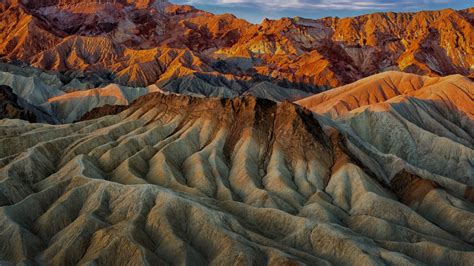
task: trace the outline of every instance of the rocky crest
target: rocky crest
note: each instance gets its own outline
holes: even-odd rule
[[[464,132],[441,119],[435,120],[439,108],[449,108],[449,104],[436,107],[413,100],[400,105],[390,104],[382,110],[373,103],[363,110],[356,109],[335,118],[317,115],[292,103],[277,103],[248,96],[234,99],[214,99],[152,93],[141,97],[119,114],[71,124],[57,126],[4,119],[0,123],[0,242],[9,244],[0,249],[0,260],[28,264],[115,264],[119,263],[162,264],[260,264],[283,265],[299,263],[318,265],[362,263],[367,265],[390,264],[463,265],[474,261],[473,162],[472,132]],[[416,75],[403,74],[402,80],[418,80]],[[402,83],[394,81],[395,88]]]
[[[271,87],[297,88],[303,91],[316,92],[329,87],[337,87],[386,70],[400,70],[413,73],[440,76],[453,74],[472,75],[474,47],[473,9],[407,13],[378,13],[350,18],[328,18],[313,20],[300,18],[263,21],[261,25],[254,25],[230,15],[215,15],[186,6],[179,6],[161,1],[11,1],[0,5],[0,54],[4,61],[15,63],[22,62],[42,69],[66,73],[69,79],[93,80],[108,83],[112,82],[129,86],[145,86],[156,83],[162,89],[177,92],[187,92],[210,95],[217,92],[221,95],[234,96],[241,94],[262,82]]]
[[[31,122],[40,122],[51,123],[53,124],[58,122],[56,118],[43,110],[35,106],[30,104],[22,98],[17,96],[10,87],[4,85],[0,85],[0,119],[20,119],[25,120]]]
[[[11,88],[2,85],[0,88],[0,119],[8,118],[9,119],[21,119],[26,120],[32,122],[36,122],[36,117],[34,114],[24,110],[24,108],[20,105],[18,101],[18,97],[13,93]]]
[[[379,13],[351,18],[265,20],[257,26],[230,15],[215,15],[187,6],[173,5],[165,1],[98,0],[9,0],[0,2],[0,85],[0,113],[0,163],[0,264],[45,265],[186,264],[209,265],[351,265],[470,265],[474,260],[474,87],[472,71],[474,9],[407,13]]]

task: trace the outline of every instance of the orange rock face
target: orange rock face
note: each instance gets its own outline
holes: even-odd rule
[[[0,4],[0,57],[7,62],[22,62],[42,69],[56,71],[87,78],[93,73],[109,81],[132,86],[144,86],[155,83],[162,84],[178,78],[201,74],[212,80],[217,76],[221,83],[229,83],[228,79],[243,82],[270,81],[283,87],[295,87],[312,92],[329,87],[337,87],[386,70],[394,70],[436,76],[455,74],[470,76],[474,65],[474,8],[459,11],[447,10],[413,13],[379,13],[351,18],[327,18],[312,20],[299,18],[263,21],[260,25],[254,25],[228,14],[215,15],[187,6],[173,5],[165,1],[151,0],[134,1],[124,0],[119,1],[53,0],[48,1],[14,0]]]
[[[382,109],[392,103],[397,103],[407,101],[412,98],[434,102],[445,105],[449,109],[454,110],[458,110],[465,114],[470,120],[474,119],[474,111],[472,107],[472,99],[474,95],[474,83],[467,78],[459,75],[454,75],[446,77],[430,77],[391,71],[386,72],[362,79],[354,83],[343,86],[300,100],[297,103],[317,113],[326,114],[336,117],[360,108],[377,108]]]

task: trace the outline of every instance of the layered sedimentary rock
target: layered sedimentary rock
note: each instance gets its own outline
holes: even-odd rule
[[[106,104],[106,105],[94,108],[90,111],[81,116],[78,120],[79,121],[85,121],[94,119],[99,118],[104,116],[117,114],[127,109],[129,107],[125,105],[110,105]]]
[[[155,84],[162,89],[180,93],[198,94],[210,96],[236,96],[253,89],[258,90],[264,83],[266,90],[299,89],[291,92],[291,98],[303,98],[305,92],[316,92],[350,83],[364,77],[390,69],[435,76],[443,76],[452,74],[471,75],[474,64],[474,52],[473,9],[456,11],[451,10],[411,13],[379,13],[351,18],[326,18],[315,20],[299,18],[275,20],[266,20],[256,26],[229,14],[215,15],[187,6],[180,6],[161,1],[83,1],[10,1],[0,4],[0,56],[5,62],[28,65],[64,74],[68,80],[101,81],[134,87]],[[268,95],[268,93],[257,91],[258,94]]]
[[[61,126],[28,123],[20,120],[0,120],[0,242],[9,242],[0,249],[0,260],[21,263],[68,264],[87,263],[110,264],[124,263],[175,264],[322,264],[393,264],[468,265],[474,260],[473,134],[455,120],[451,124],[444,120],[434,124],[443,112],[454,111],[449,104],[436,106],[422,103],[422,99],[408,99],[402,107],[391,103],[381,109],[378,102],[334,116],[317,114],[289,102],[277,103],[248,96],[232,99],[209,99],[154,93],[143,96],[125,110],[104,107],[104,117]],[[472,83],[467,87],[452,88],[452,93],[472,93]],[[405,74],[402,80],[420,77]]]
[[[197,96],[201,97],[205,95],[210,96],[228,98],[236,97],[240,94],[250,95],[275,101],[297,100],[313,94],[296,89],[290,89],[278,86],[268,82],[260,82],[246,88],[241,87],[237,92],[227,87],[228,82],[201,76],[190,77],[185,79],[175,79],[164,86],[164,90],[155,85],[144,87],[129,87],[111,83],[95,75],[92,80],[82,77],[69,77],[64,74],[46,71],[30,67],[20,67],[10,64],[0,64],[0,83],[12,88],[14,93],[18,95],[22,100],[42,113],[45,113],[57,123],[66,123],[78,120],[81,116],[95,108],[105,105],[128,105],[138,97],[151,92],[171,93],[167,90],[172,86],[179,89],[169,89],[174,93]],[[53,123],[41,114],[38,122]],[[216,85],[214,86],[195,81],[202,79],[206,80]]]
[[[35,121],[45,123],[68,123],[76,120],[86,113],[97,107],[105,105],[127,105],[133,102],[137,98],[148,93],[161,91],[157,86],[153,85],[146,87],[128,87],[115,84],[110,84],[97,87],[91,82],[85,82],[75,79],[67,83],[63,81],[64,77],[63,75],[45,72],[30,68],[21,68],[4,64],[0,66],[0,84],[6,84],[17,97],[21,105],[26,108],[36,117]]]
[[[297,103],[327,117],[332,118],[333,122],[358,135],[361,140],[369,143],[384,153],[392,154],[408,162],[411,167],[419,165],[420,171],[427,171],[433,174],[433,178],[438,179],[437,175],[451,179],[468,181],[467,185],[471,186],[473,171],[461,168],[450,168],[434,157],[450,158],[450,154],[463,154],[467,150],[468,166],[472,159],[470,153],[474,147],[474,126],[473,113],[474,83],[465,77],[459,76],[452,76],[441,78],[433,78],[395,72],[388,72],[370,77],[351,84],[298,101]],[[371,169],[375,172],[380,171],[391,176],[400,168],[398,159],[388,159],[381,163],[382,169]],[[441,183],[446,181],[434,180]],[[465,190],[466,195],[471,193]],[[371,157],[370,152],[366,157]]]
[[[28,102],[21,98],[16,95],[10,87],[4,85],[0,85],[0,119],[8,118],[9,119],[20,119],[25,120],[31,122],[44,122],[53,124],[59,122],[56,118],[52,116],[48,113],[37,107],[28,103]]]
[[[13,93],[11,88],[2,85],[0,88],[0,119],[8,118],[11,119],[21,119],[26,120],[32,122],[36,122],[36,117],[34,114],[24,110],[24,108],[20,105],[18,101],[18,97]]]
[[[150,86],[145,88],[141,87],[132,88],[119,86],[115,84],[111,84],[106,87],[68,93],[55,97],[49,98],[46,103],[42,104],[42,107],[52,112],[61,122],[72,122],[76,120],[86,113],[97,107],[108,105],[127,105],[131,103],[140,96],[153,92],[161,91],[155,86]]]
[[[422,76],[393,71],[389,71],[362,79],[356,82],[308,97],[297,102],[299,104],[317,113],[327,114],[332,117],[336,117],[364,106],[384,106],[379,103],[394,103],[406,101],[412,98],[440,104],[445,111],[460,111],[471,119],[474,119],[474,110],[472,107],[472,100],[474,96],[474,83],[469,79],[460,75],[454,75],[446,77],[434,77]]]
[[[257,26],[228,14],[215,15],[187,6],[172,5],[166,1],[10,0],[0,2],[0,86],[0,111],[0,129],[0,263],[64,265],[85,264],[310,264],[387,264],[470,265],[474,259],[474,86],[471,80],[474,61],[473,9],[404,13],[379,13],[351,18],[265,20]],[[401,70],[412,74],[385,70]]]
[[[167,91],[186,95],[230,98],[242,95],[251,95],[276,101],[294,101],[322,91],[356,81],[360,78],[388,70],[399,70],[432,76],[458,74],[472,77],[473,57],[473,9],[456,11],[452,10],[412,13],[380,13],[350,18],[327,18],[315,20],[299,18],[264,21],[256,26],[229,14],[215,15],[187,6],[173,5],[164,1],[5,1],[0,4],[0,57],[4,63],[0,63],[0,85],[8,85],[17,96],[59,122],[72,122],[94,108],[107,104],[114,105],[129,104],[137,97],[152,91]],[[114,87],[114,95],[123,94],[118,97],[104,96],[110,93],[108,85]],[[39,122],[52,122],[41,118]]]

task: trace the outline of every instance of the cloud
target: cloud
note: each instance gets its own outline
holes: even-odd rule
[[[242,6],[269,9],[313,9],[348,10],[384,10],[403,7],[404,9],[408,9],[418,7],[428,6],[432,4],[448,3],[454,0],[407,0],[405,1],[389,0],[314,0],[189,0],[185,3],[192,5],[202,4],[211,5],[222,6],[224,7],[237,5]]]

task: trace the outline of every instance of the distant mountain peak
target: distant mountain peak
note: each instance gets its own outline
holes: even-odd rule
[[[42,1],[22,0],[23,5],[0,8],[1,20],[10,22],[0,29],[0,58],[9,63],[19,62],[45,70],[66,73],[73,79],[78,75],[86,79],[91,76],[98,76],[105,81],[130,86],[144,86],[156,84],[174,91],[180,91],[178,80],[188,80],[190,87],[198,88],[210,95],[212,91],[229,90],[239,94],[248,90],[264,80],[284,88],[313,92],[343,85],[386,70],[396,70],[424,75],[439,76],[458,74],[466,76],[473,75],[474,29],[471,9],[458,11],[452,10],[426,11],[415,13],[378,13],[349,18],[295,19],[264,20],[261,24],[251,24],[232,15],[216,15],[185,5],[173,5],[166,1],[132,1],[128,0],[106,1],[72,0],[66,1],[50,0]]]

